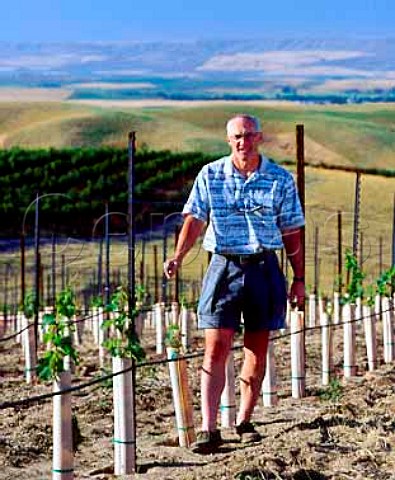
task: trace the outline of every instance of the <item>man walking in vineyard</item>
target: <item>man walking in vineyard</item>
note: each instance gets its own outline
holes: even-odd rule
[[[164,271],[167,278],[172,278],[207,223],[203,247],[213,253],[210,264],[204,277],[198,309],[198,327],[205,330],[205,350],[201,375],[201,395],[202,427],[191,450],[198,453],[211,453],[216,451],[222,442],[221,434],[217,427],[217,417],[221,394],[225,384],[225,364],[233,342],[234,335],[240,328],[240,320],[243,315],[244,339],[244,360],[240,375],[240,404],[235,427],[242,442],[258,442],[262,437],[250,421],[259,396],[265,372],[265,364],[270,331],[284,328],[287,296],[285,280],[279,266],[275,250],[284,246],[294,272],[294,276],[289,295],[301,305],[304,301],[304,262],[301,244],[301,228],[304,224],[304,218],[294,180],[289,172],[268,160],[259,150],[263,137],[259,120],[249,115],[241,114],[230,119],[226,126],[227,138],[232,154],[204,166],[196,178],[188,200],[183,210],[184,221],[173,257],[165,260]]]

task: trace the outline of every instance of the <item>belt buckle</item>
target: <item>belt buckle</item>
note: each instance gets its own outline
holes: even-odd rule
[[[247,254],[242,254],[238,255],[238,260],[240,264],[240,265],[244,265],[250,263],[251,259],[251,256]]]

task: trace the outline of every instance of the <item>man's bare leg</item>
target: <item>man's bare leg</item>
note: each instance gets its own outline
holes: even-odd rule
[[[244,339],[244,361],[241,372],[240,379],[240,394],[241,392],[240,406],[236,423],[238,425],[244,421],[249,422],[256,403],[260,394],[262,382],[264,377],[266,365],[266,357],[270,331],[258,331],[256,332],[245,332]]]
[[[202,431],[214,431],[217,427],[217,417],[221,394],[225,384],[225,365],[233,341],[234,331],[231,329],[205,329],[205,351],[201,376],[201,398],[202,420]]]

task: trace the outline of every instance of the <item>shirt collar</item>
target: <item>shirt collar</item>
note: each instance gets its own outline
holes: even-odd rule
[[[224,171],[225,175],[232,176],[236,171],[231,159],[231,158],[230,154],[229,156],[225,158],[225,160]],[[268,161],[267,157],[266,157],[262,154],[260,154],[261,161],[256,173],[260,174],[264,174],[265,172]]]

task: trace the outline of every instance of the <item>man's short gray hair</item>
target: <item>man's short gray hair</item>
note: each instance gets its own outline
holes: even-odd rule
[[[243,119],[248,121],[252,123],[254,126],[256,132],[260,132],[261,130],[261,125],[259,120],[257,117],[247,114],[238,114],[236,115],[230,119],[228,121],[226,125],[226,130],[227,134],[229,134],[230,124],[236,119]]]

